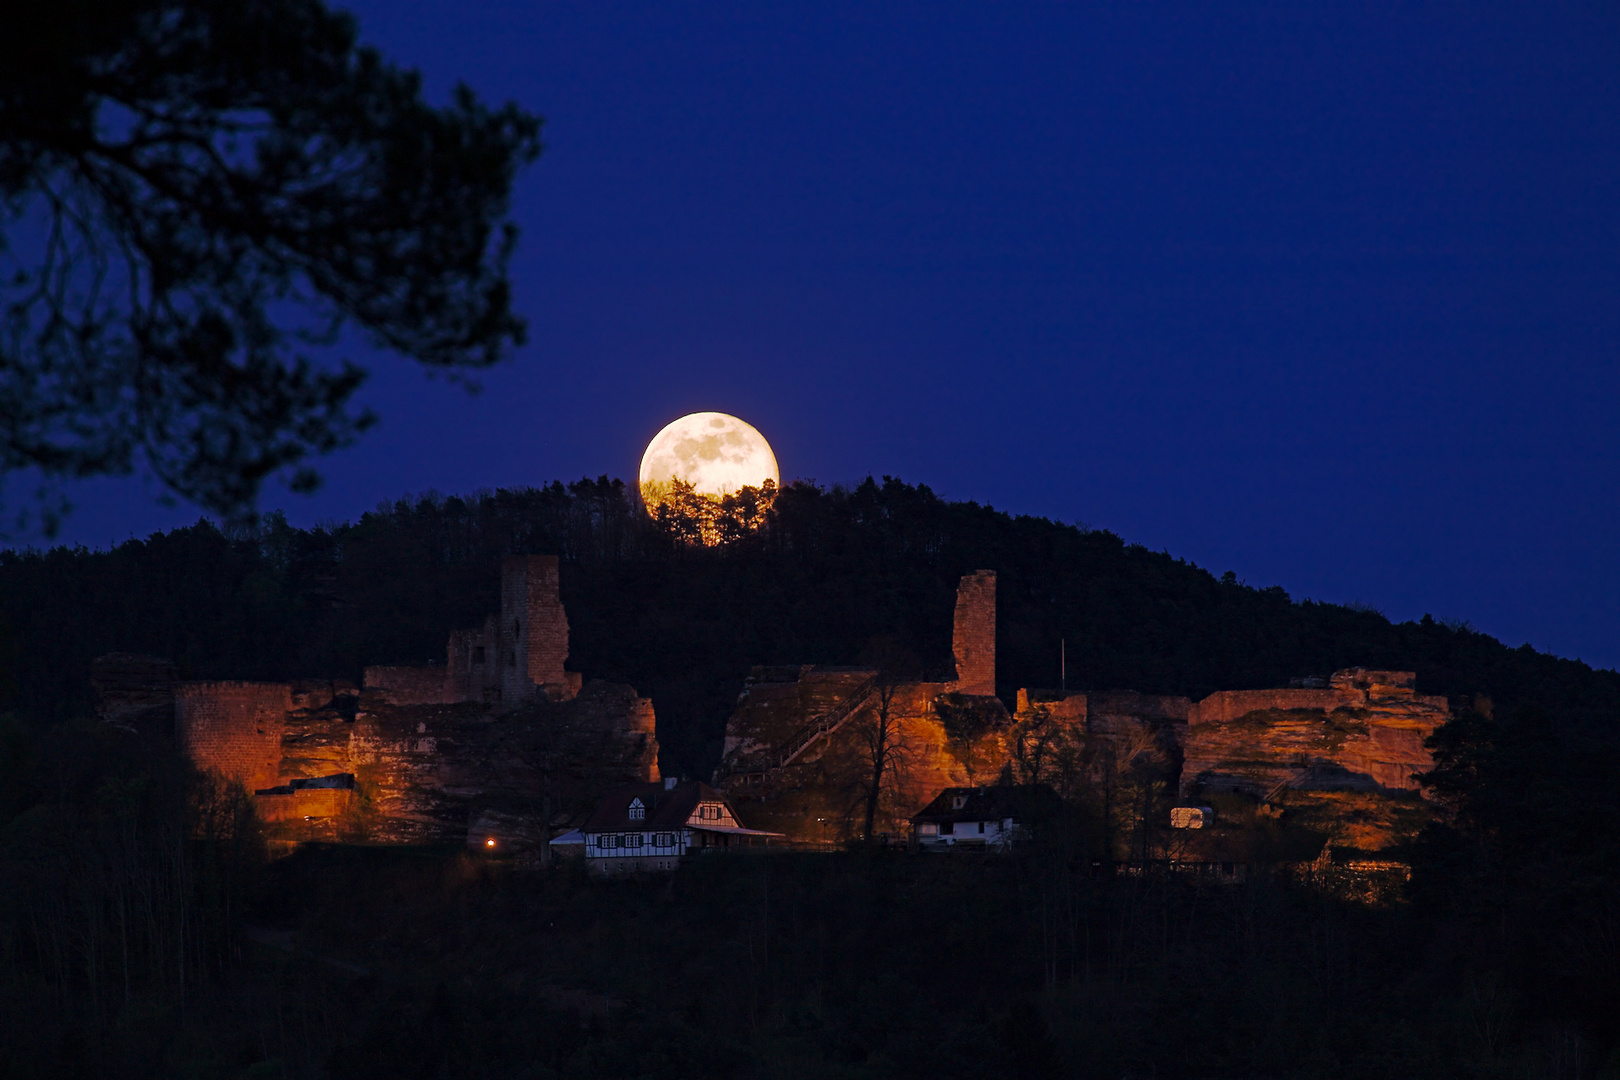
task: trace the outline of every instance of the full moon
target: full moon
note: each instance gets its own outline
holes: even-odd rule
[[[664,488],[677,479],[691,484],[697,493],[718,496],[734,493],[745,486],[760,487],[768,480],[779,485],[780,479],[776,459],[767,441],[756,428],[736,417],[718,412],[700,412],[681,417],[664,427],[650,442],[640,463],[639,482],[644,493]]]

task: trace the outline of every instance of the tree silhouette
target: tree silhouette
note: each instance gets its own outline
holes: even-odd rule
[[[864,661],[876,668],[869,706],[855,721],[854,728],[863,771],[857,783],[863,814],[862,839],[870,844],[875,838],[875,822],[882,796],[901,780],[913,757],[914,749],[904,730],[897,707],[897,698],[905,686],[917,680],[921,665],[916,655],[889,636],[872,639],[863,654]]]
[[[0,473],[31,467],[54,479],[151,470],[171,491],[226,516],[250,512],[265,478],[281,472],[298,491],[319,483],[307,458],[350,443],[373,419],[347,406],[365,373],[352,363],[324,364],[313,353],[354,325],[373,344],[449,372],[492,365],[523,339],[525,322],[512,312],[506,267],[517,233],[505,219],[514,173],[538,154],[540,120],[510,103],[492,110],[459,85],[448,108],[425,104],[418,75],[357,44],[355,21],[315,0],[241,0],[193,4],[180,0],[16,0],[0,22],[0,441]]]

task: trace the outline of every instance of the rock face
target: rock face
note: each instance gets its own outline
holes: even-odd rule
[[[1242,791],[1265,799],[1278,789],[1313,791],[1411,792],[1419,788],[1414,775],[1433,766],[1423,740],[1451,716],[1446,699],[1415,694],[1413,673],[1354,669],[1336,672],[1327,688],[1220,692],[1198,703],[1189,712],[1180,785],[1184,796],[1199,791]]]
[[[175,691],[178,681],[175,665],[166,659],[138,654],[117,653],[99,656],[92,662],[91,685],[97,714],[103,721],[128,730],[149,734],[167,736],[173,732]]]
[[[752,827],[780,832],[797,841],[835,843],[855,838],[863,831],[867,796],[873,782],[875,755],[885,758],[875,830],[904,836],[909,816],[945,787],[992,783],[1006,758],[1005,733],[1011,721],[998,699],[956,694],[950,682],[909,682],[883,685],[874,669],[804,667],[800,668],[755,668],[729,722],[723,762],[716,780]],[[954,732],[948,728],[942,709],[956,708],[967,720]]]
[[[521,557],[503,565],[503,612],[486,623],[487,636],[453,635],[449,665],[422,668],[368,667],[363,689],[342,681],[188,683],[167,691],[171,726],[181,750],[200,768],[241,783],[253,794],[275,840],[343,838],[398,843],[465,841],[479,821],[520,820],[539,824],[527,831],[540,836],[549,822],[582,818],[602,792],[625,783],[656,780],[658,748],[652,704],[627,685],[588,683],[562,667],[567,654],[567,621],[559,597],[555,558]],[[119,702],[160,702],[162,662],[115,657],[100,665],[110,712]],[[483,639],[508,649],[507,663],[492,654],[497,645],[469,645]],[[455,664],[458,639],[469,663]]]
[[[1414,775],[1432,766],[1424,741],[1450,714],[1445,699],[1415,694],[1413,673],[1348,669],[1313,688],[1219,692],[1202,700],[1115,690],[1087,695],[1020,692],[1013,716],[994,698],[994,575],[981,571],[961,579],[953,644],[957,678],[948,682],[914,682],[886,686],[875,669],[806,667],[755,668],[728,726],[722,766],[715,777],[755,824],[802,841],[838,842],[860,834],[879,746],[885,762],[875,829],[903,834],[908,818],[944,788],[993,784],[1005,773],[1021,782],[1057,782],[1098,788],[1167,784],[1185,797],[1240,793],[1275,818],[1283,791],[1296,818],[1342,843],[1373,849],[1388,845],[1422,817]]]
[[[963,577],[958,589],[953,640],[955,679],[944,682],[895,682],[876,669],[806,666],[754,668],[728,725],[722,763],[715,779],[745,814],[752,827],[781,832],[798,841],[835,843],[849,839],[864,831],[867,800],[875,783],[879,791],[874,830],[904,836],[910,815],[947,787],[993,783],[1008,759],[1006,736],[1013,725],[1004,705],[995,696],[995,573],[982,570]],[[882,759],[881,779],[874,763]]]

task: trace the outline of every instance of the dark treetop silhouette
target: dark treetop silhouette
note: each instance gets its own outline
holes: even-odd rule
[[[353,321],[373,343],[440,370],[492,365],[524,337],[524,322],[512,312],[506,267],[517,233],[505,219],[515,172],[538,155],[540,120],[510,103],[491,110],[462,85],[444,109],[423,102],[419,78],[357,43],[355,22],[314,0],[187,3],[174,0],[22,0],[8,6],[0,30],[0,258],[7,260],[0,291],[0,472],[32,467],[53,478],[127,473],[144,464],[172,491],[221,514],[250,512],[264,478],[287,469],[296,490],[319,482],[306,459],[351,442],[372,420],[346,406],[365,374],[351,363],[323,366],[310,356]]]

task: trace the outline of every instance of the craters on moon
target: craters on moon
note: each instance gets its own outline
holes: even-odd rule
[[[721,498],[747,487],[762,488],[767,480],[777,486],[781,481],[775,456],[763,435],[750,424],[734,416],[716,412],[702,412],[685,415],[665,426],[649,443],[641,461],[639,483],[648,506],[652,507],[678,480],[690,485],[697,494]]]

